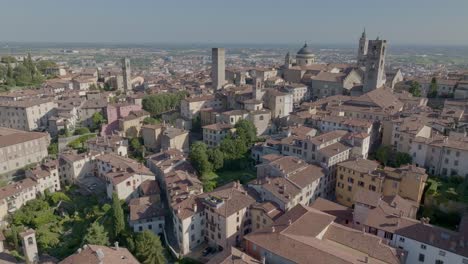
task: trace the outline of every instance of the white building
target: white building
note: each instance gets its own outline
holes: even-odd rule
[[[129,217],[129,224],[132,228],[134,232],[142,232],[146,230],[150,230],[152,232],[156,235],[162,235],[164,231],[165,221],[165,209],[157,195],[149,196],[131,199],[129,203],[129,208],[130,212]]]
[[[50,99],[34,99],[36,100],[14,101],[0,101],[0,126],[5,127],[28,131],[31,131],[40,128],[47,128],[49,118],[55,115],[57,104]]]

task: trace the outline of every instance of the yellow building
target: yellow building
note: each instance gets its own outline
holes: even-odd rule
[[[143,110],[139,111],[131,111],[129,115],[128,116],[121,119],[119,119],[119,130],[123,132],[124,136],[134,138],[132,137],[137,137],[140,135],[140,131],[143,124],[144,119],[150,117],[149,113]]]
[[[424,169],[411,165],[406,165],[399,168],[392,168],[386,167],[382,169],[377,167],[380,165],[374,161],[362,159],[348,161],[338,164],[337,171],[336,198],[338,203],[350,207],[354,204],[354,198],[357,190],[364,189],[379,193],[383,196],[388,196],[397,195],[415,202],[419,204],[421,199],[427,177]]]

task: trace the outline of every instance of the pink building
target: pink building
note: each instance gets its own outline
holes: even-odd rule
[[[113,131],[118,130],[119,126],[119,124],[118,120],[127,116],[128,116],[131,111],[138,111],[142,110],[142,106],[140,105],[125,103],[120,103],[116,104],[109,104],[106,109],[106,113],[108,122],[107,124],[102,126],[101,132],[101,136],[110,135],[111,135]]]

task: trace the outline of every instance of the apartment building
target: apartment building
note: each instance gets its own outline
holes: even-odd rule
[[[355,205],[354,216],[354,222],[357,228],[367,233],[373,234],[381,238],[390,245],[406,252],[406,263],[435,263],[439,264],[450,263],[468,263],[468,255],[467,246],[465,238],[467,234],[466,218],[463,218],[457,231],[450,230],[432,225],[428,223],[428,219],[424,218],[417,220],[407,216],[407,212],[408,204],[402,199],[384,202],[385,198],[369,199],[369,196],[365,196]]]
[[[142,110],[138,110],[140,111],[132,111],[126,116],[118,120],[119,124],[119,128],[120,132],[122,132],[124,136],[130,138],[137,137],[140,135],[140,131],[143,124],[143,120],[146,118],[150,117],[150,113],[147,113],[149,112]]]
[[[209,147],[215,147],[219,146],[224,138],[228,135],[235,131],[234,126],[230,124],[222,123],[216,123],[211,125],[203,126],[203,142]]]
[[[394,120],[388,122],[392,122],[391,137],[391,141],[382,144],[391,145],[395,151],[400,152],[406,153],[410,153],[410,149],[413,141],[416,137],[426,138],[430,138],[432,133],[432,128],[426,124],[425,120],[418,117],[409,117],[405,118],[401,118]],[[384,130],[384,134],[388,132]],[[384,127],[387,128],[387,126]],[[383,137],[386,138],[386,136]]]
[[[143,125],[141,128],[141,135],[143,139],[144,145],[147,149],[148,148],[153,151],[158,152],[160,151],[161,147],[161,141],[162,133],[161,133],[164,127],[161,123],[156,125]]]
[[[29,201],[37,198],[37,194],[43,194],[47,191],[52,193],[60,190],[61,189],[58,171],[58,162],[55,160],[51,160],[38,165],[32,169],[25,172],[26,178],[22,180],[11,183],[1,188],[0,189],[0,223],[4,224],[3,221],[7,215],[19,209]]]
[[[92,118],[95,113],[99,113],[103,115],[104,116],[106,116],[106,109],[108,104],[107,100],[97,99],[88,99],[90,100],[85,100],[85,101],[82,106],[78,110],[78,116],[80,121],[85,125],[89,127],[93,126],[93,122]]]
[[[379,168],[379,164],[373,161],[364,159],[358,159],[343,162],[338,164],[337,173],[336,190],[335,188],[337,202],[350,208],[354,203],[356,192],[360,190],[368,190],[380,195],[388,196],[399,195],[404,198],[412,201],[419,205],[424,189],[425,183],[428,177],[424,169],[411,165],[406,165],[399,168],[384,167],[383,169]]]
[[[311,94],[307,86],[303,84],[297,83],[294,83],[286,85],[282,89],[288,93],[292,94],[293,105],[295,106],[299,106],[302,102],[310,100],[311,96]]]
[[[156,175],[156,179],[162,189],[166,190],[165,175],[172,171],[178,170],[182,170],[190,172],[195,172],[190,163],[188,162],[187,157],[184,153],[179,150],[173,149],[168,149],[170,150],[165,150],[153,155],[147,157],[147,165],[150,170]]]
[[[197,96],[191,97],[186,98],[181,101],[181,115],[182,117],[190,120],[198,116],[199,116],[201,110],[206,108],[221,109],[224,107],[222,100],[214,95],[205,95],[201,96]]]
[[[252,229],[251,224],[252,223],[250,211],[251,205],[255,203],[255,199],[251,197],[239,182],[231,182],[208,193],[200,194],[197,198],[201,203],[203,207],[203,213],[206,223],[204,230],[204,239],[212,246],[220,250],[228,249],[232,246],[240,246],[242,240],[245,234],[249,233]]]
[[[0,220],[4,221],[6,216],[22,207],[27,202],[36,198],[37,193],[36,188],[37,182],[31,178],[25,178],[25,179],[18,181],[0,188]]]
[[[190,149],[189,140],[189,131],[172,127],[164,127],[162,131],[161,138],[161,149],[164,150],[174,149],[179,150],[183,152],[188,153]]]
[[[44,194],[47,190],[50,194],[61,190],[60,178],[58,171],[59,164],[57,160],[51,160],[41,164],[30,170],[26,171],[26,177],[32,178],[33,180],[37,182],[36,191]]]
[[[128,201],[132,198],[135,198],[139,196],[138,191],[139,186],[146,180],[154,180],[155,176],[148,168],[134,160],[117,155],[113,153],[108,153],[96,157],[97,176],[105,180],[106,183],[107,197],[112,198],[113,191],[117,194],[118,198],[124,200]]]
[[[87,148],[90,151],[108,153],[112,153],[116,154],[120,156],[127,157],[128,153],[128,140],[118,135],[106,135],[102,136],[95,137],[90,139],[86,142]]]
[[[440,135],[435,135],[430,138],[418,137],[414,138],[409,152],[413,159],[412,163],[418,166],[422,166],[426,168],[430,174],[444,176],[455,176],[468,177],[468,163],[466,162],[468,159],[468,141],[467,137],[450,136],[448,137]]]
[[[148,230],[152,232],[156,235],[162,235],[164,231],[165,223],[165,209],[157,195],[153,195],[136,198],[134,198],[129,201],[129,217],[128,221],[130,226],[134,232],[142,232]]]
[[[196,175],[186,171],[174,170],[164,175],[165,177],[165,187],[160,186],[165,190],[172,216],[174,231],[179,246],[180,252],[183,255],[190,253],[192,249],[204,242],[204,227],[206,223],[204,213],[202,209],[202,205],[196,198],[197,195],[203,193],[203,188],[202,184],[198,179]]]
[[[97,175],[95,160],[97,156],[101,155],[101,152],[90,151],[90,152],[83,153],[79,154],[75,153],[61,153],[59,156],[59,165],[58,169],[60,181],[62,185],[70,185],[75,184],[81,180],[85,177],[89,177]]]
[[[336,164],[349,159],[352,152],[353,147],[358,147],[357,153],[363,150],[368,150],[370,146],[354,146],[350,145],[348,132],[343,130],[336,130],[313,137],[307,136],[293,136],[282,139],[281,142],[282,149],[281,153],[284,155],[290,155],[300,157],[309,162],[319,164],[323,167],[328,169],[327,175],[332,186],[327,189],[331,190],[335,184],[336,172]],[[364,141],[361,143],[368,143],[368,140]],[[358,141],[352,143],[358,143]]]
[[[306,163],[305,161],[299,158],[291,156],[284,156],[272,154],[264,157],[266,162],[257,166],[257,180],[250,181],[249,187],[255,189],[262,199],[267,201],[271,201],[277,204],[281,210],[286,211],[298,204],[298,203],[306,205],[310,204],[319,197],[325,197],[332,193],[333,186],[329,186],[329,181],[326,175],[326,171],[320,167]]]
[[[250,210],[252,223],[251,227],[253,232],[264,228],[272,225],[280,216],[284,214],[284,211],[280,209],[278,205],[271,201],[265,201],[260,203],[256,203],[252,205]]]
[[[39,162],[43,159],[48,156],[48,147],[51,139],[47,133],[29,132],[8,128],[0,127],[0,174],[11,173],[30,164]]]
[[[246,253],[257,259],[262,259],[266,263],[315,263],[319,264],[332,263],[392,263],[396,264],[405,262],[405,255],[403,251],[385,244],[383,239],[342,225],[335,222],[337,217],[300,204],[277,219],[271,226],[249,234],[245,237],[246,243]]]
[[[49,119],[56,114],[57,103],[50,99],[34,99],[36,100],[13,101],[0,101],[0,126],[27,131],[32,131],[41,128],[47,128]]]

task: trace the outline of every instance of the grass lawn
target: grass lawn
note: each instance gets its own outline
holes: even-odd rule
[[[234,170],[236,171],[228,170],[218,171],[215,173],[219,176],[217,180],[217,186],[221,186],[230,182],[238,180],[243,184],[244,184],[256,178],[256,171],[255,169],[247,168],[248,169]]]

